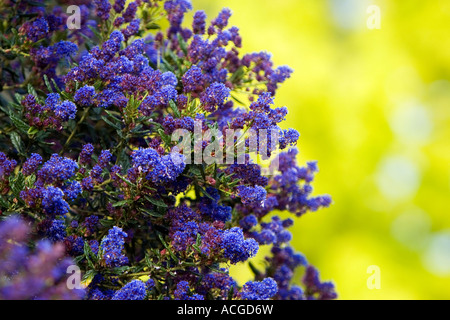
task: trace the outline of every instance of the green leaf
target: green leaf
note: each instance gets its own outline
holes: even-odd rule
[[[84,282],[88,280],[93,279],[97,272],[95,270],[89,269],[91,270],[87,270],[85,274],[83,275],[82,280]],[[82,255],[81,257],[83,257]],[[80,260],[81,262],[81,259]]]
[[[37,97],[38,96],[34,88],[31,84],[28,84],[27,89],[28,89],[28,93],[34,96],[35,97]]]
[[[163,129],[158,129],[157,131],[161,138],[164,142],[167,145],[171,145],[172,141],[170,136],[166,134],[165,134]]]
[[[88,247],[90,251],[90,248],[87,242],[85,240],[84,245],[84,254],[89,267],[93,269],[95,268],[95,267],[92,261],[91,262],[90,253],[86,251],[87,246]]]
[[[160,26],[154,23],[150,23],[146,25],[145,29],[148,30],[155,30],[160,29]]]
[[[181,116],[181,115],[176,104],[173,100],[170,100],[169,103],[170,106],[173,111],[175,116],[178,118],[182,117]]]
[[[199,187],[203,194],[209,198],[210,199],[214,201],[215,201],[215,200],[203,187],[199,186]]]
[[[232,93],[231,95],[232,99],[233,99],[240,104],[244,106],[246,105],[234,95]]]
[[[34,186],[34,184],[36,180],[36,175],[34,174],[32,174],[27,177],[26,176],[25,182],[26,180],[26,186],[30,188],[33,188]]]
[[[120,266],[122,267],[118,267],[114,269],[114,273],[117,274],[122,274],[128,271],[131,268],[128,266]]]
[[[18,103],[22,103],[20,102],[25,98],[18,93],[15,93],[14,96]]]
[[[162,57],[161,56],[161,60],[163,63],[164,68],[165,66],[165,71],[169,71],[174,72],[174,69],[167,60]]]
[[[161,242],[166,249],[169,253],[172,258],[172,259],[178,263],[179,260],[172,251],[169,246],[165,241],[160,233],[158,231],[158,236]]]
[[[47,4],[43,3],[36,1],[29,0],[25,0],[25,2],[31,6],[40,7],[46,7],[46,5]]]
[[[3,96],[0,96],[0,110],[2,110],[5,114],[9,115],[10,113],[10,112],[7,107],[9,103]]]
[[[99,108],[99,111],[102,112],[102,111],[104,112],[109,116],[116,119],[116,120],[121,121],[114,117],[116,116],[120,116],[120,113],[116,111],[111,111],[104,109]]]
[[[201,244],[201,236],[199,232],[197,235],[196,241],[196,245],[199,247]]]
[[[20,154],[24,154],[24,148],[22,140],[20,136],[17,132],[11,132],[10,134],[10,138],[12,143],[14,147],[18,152]]]
[[[160,218],[164,217],[164,214],[162,214],[149,210],[141,210],[141,214],[142,213],[145,215],[156,218]]]
[[[232,286],[229,291],[228,294],[228,300],[233,300],[234,294],[234,286]]]
[[[94,33],[97,38],[101,39],[102,37],[101,35],[95,27],[88,25],[88,28]]]
[[[181,35],[180,33],[177,33],[178,40],[180,47],[185,55],[187,55],[188,54],[187,45],[185,41]]]
[[[106,219],[102,219],[101,221],[100,219],[100,224],[104,227],[109,228],[113,227],[115,225],[115,221],[111,219],[111,220]]]
[[[50,83],[47,75],[45,73],[44,75],[44,81],[46,86],[49,91],[49,92],[53,92],[53,90]]]
[[[101,116],[102,120],[104,121],[110,126],[116,129],[116,130],[120,130],[122,129],[119,125],[112,122],[106,117],[105,116]]]
[[[1,197],[0,198],[0,209],[1,207],[5,208],[9,208],[9,203],[3,196]]]
[[[22,173],[20,171],[19,173],[16,177],[10,176],[9,180],[10,180],[11,189],[13,193],[16,198],[19,198],[20,194],[20,192],[24,189],[25,185],[25,179]]]
[[[146,199],[151,203],[156,206],[166,208],[168,207],[166,203],[164,203],[164,201],[160,199],[152,198],[148,196],[145,196],[145,200]]]
[[[190,165],[189,168],[188,172],[195,176],[200,177],[202,174],[200,168],[196,165]]]
[[[84,255],[81,255],[76,257],[75,256],[74,261],[77,265],[78,264],[84,259]]]
[[[147,121],[149,122],[147,123],[155,126],[159,129],[163,129],[163,126],[159,123],[151,121]]]
[[[119,174],[116,174],[117,178],[118,177],[129,185],[133,187],[136,187],[136,185],[124,177]]]
[[[202,252],[200,248],[201,244],[201,237],[200,233],[197,233],[196,243],[193,245],[192,246],[197,252],[201,254]]]
[[[52,82],[54,87],[59,94],[61,94],[62,91],[61,90],[54,79],[52,78],[51,77],[51,82]]]
[[[154,265],[151,260],[148,254],[149,253],[145,253],[145,261],[147,266],[151,268],[151,267],[155,266]]]
[[[238,68],[233,74],[230,78],[229,81],[233,83],[236,80],[241,79],[244,74],[244,67],[242,66]]]
[[[250,260],[249,262],[249,266],[251,270],[254,274],[254,275],[258,277],[259,275],[260,277],[261,273],[254,265]]]
[[[28,131],[30,128],[31,127],[19,118],[12,114],[10,114],[10,118],[14,125],[22,132],[26,134],[28,134]]]
[[[38,133],[39,131],[39,129],[35,127],[30,127],[27,132],[28,136],[32,136]]]
[[[125,206],[123,205],[133,202],[130,200],[123,200],[118,202],[114,204],[113,203],[113,207],[120,207]]]
[[[97,259],[97,257],[93,252],[87,240],[86,242],[85,240],[84,245],[84,254],[86,258],[90,264],[90,267],[93,268],[94,268],[94,266],[91,261],[89,260],[93,259],[95,262]],[[92,267],[91,265],[92,264]]]
[[[172,50],[168,50],[167,53],[172,60],[173,61],[175,62],[177,66],[177,70],[181,70],[181,64],[180,59]],[[174,69],[173,72],[175,72]]]

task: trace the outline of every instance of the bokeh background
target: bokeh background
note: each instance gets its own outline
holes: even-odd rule
[[[357,0],[212,0],[192,0],[194,9],[204,9],[211,20],[225,5],[234,12],[230,23],[239,27],[243,38],[243,52],[269,51],[277,65],[287,64],[296,71],[277,93],[276,106],[288,106],[290,112],[284,126],[296,128],[301,133],[298,161],[318,160],[320,170],[314,184],[316,194],[329,193],[335,202],[330,208],[306,215],[296,220],[293,228],[295,248],[306,255],[310,263],[318,267],[322,278],[334,281],[340,299],[450,299],[450,43],[450,0],[373,1]],[[371,16],[366,9],[371,5],[377,5],[381,14],[381,29],[368,29],[366,22]],[[380,267],[381,289],[368,289],[368,266]],[[244,281],[250,273],[242,270],[234,271],[240,281]]]

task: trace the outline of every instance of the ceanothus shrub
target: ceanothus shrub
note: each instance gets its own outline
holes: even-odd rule
[[[336,299],[333,283],[320,281],[317,270],[289,245],[293,237],[288,229],[295,220],[279,218],[275,213],[285,211],[296,217],[332,204],[329,195],[313,196],[311,184],[318,169],[314,161],[298,166],[296,144],[300,134],[295,129],[282,129],[281,124],[288,115],[288,107],[274,107],[274,97],[281,84],[292,75],[288,66],[275,67],[267,52],[241,54],[242,41],[238,27],[229,27],[230,9],[223,9],[209,24],[203,11],[195,11],[190,27],[183,17],[194,8],[188,0],[79,1],[79,28],[67,27],[72,17],[66,13],[66,6],[48,1],[7,0],[1,8],[0,43],[0,215],[0,297],[6,299],[71,299],[132,300],[155,299],[177,300],[236,299]],[[244,266],[249,263],[255,278],[240,286],[229,274],[230,265]],[[64,284],[67,265],[76,265],[81,271],[81,288],[74,291]],[[250,261],[262,246],[270,246],[265,269],[258,269]],[[304,279],[293,279],[296,268],[303,268]],[[33,285],[31,291],[23,292],[27,282]],[[246,151],[243,157],[236,153],[229,154],[239,149]],[[267,163],[258,161],[259,154]],[[205,155],[215,160],[206,162]]]

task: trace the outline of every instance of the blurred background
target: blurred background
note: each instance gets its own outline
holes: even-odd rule
[[[330,208],[306,215],[296,220],[293,229],[295,248],[306,255],[310,263],[318,267],[324,280],[333,280],[340,299],[450,299],[450,102],[450,0],[425,1],[305,0],[246,0],[192,0],[194,10],[205,9],[209,19],[215,17],[222,7],[228,7],[234,12],[230,23],[239,27],[243,38],[243,52],[264,51],[272,52],[275,65],[288,65],[296,71],[277,93],[276,106],[288,106],[290,111],[284,126],[296,128],[301,134],[298,161],[302,164],[309,160],[318,160],[320,170],[314,183],[315,194],[329,193],[335,201]],[[378,266],[380,273],[380,289],[368,289],[367,281],[373,272],[369,266]],[[236,271],[239,281],[244,281],[250,273]],[[376,21],[378,8],[381,20]]]

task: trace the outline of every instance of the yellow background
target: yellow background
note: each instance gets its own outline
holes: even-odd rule
[[[230,23],[239,27],[243,38],[243,52],[264,51],[272,52],[275,65],[287,64],[296,71],[277,93],[276,106],[288,106],[290,111],[284,126],[296,128],[301,134],[299,145],[299,163],[318,159],[320,171],[314,181],[315,194],[329,193],[335,201],[331,207],[296,219],[293,230],[295,248],[306,255],[310,263],[318,267],[324,280],[334,280],[340,299],[450,299],[450,214],[449,209],[450,177],[450,81],[450,1],[398,0],[394,1],[336,0],[193,0],[194,10],[203,9],[211,20],[225,5],[234,12]],[[370,30],[366,24],[372,13],[365,12],[370,5],[378,5],[381,15],[381,28]],[[380,289],[369,289],[367,268],[373,265],[380,267]],[[241,282],[250,272],[234,271]]]

